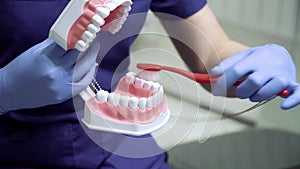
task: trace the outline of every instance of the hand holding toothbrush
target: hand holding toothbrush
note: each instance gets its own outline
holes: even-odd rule
[[[278,45],[270,44],[262,46],[248,49],[237,53],[221,62],[218,66],[214,67],[211,71],[211,76],[220,76],[220,77],[214,86],[212,91],[214,95],[221,96],[239,80],[245,77],[247,78],[240,84],[236,87],[235,92],[236,96],[242,99],[248,98],[254,102],[258,102],[269,99],[282,90],[287,89],[291,93],[283,102],[281,106],[284,109],[288,109],[300,104],[300,86],[296,81],[296,69],[293,61],[290,55],[286,49]]]
[[[46,39],[46,40],[32,47],[20,55],[7,65],[0,69],[0,113],[6,112],[19,109],[41,107],[47,105],[60,103],[69,99],[87,87],[93,78],[95,71],[95,61],[99,50],[99,46],[95,45],[85,52],[80,54],[77,50],[72,50],[66,51],[60,47],[50,39]],[[78,70],[76,67],[76,71],[74,74],[75,62],[78,66]]]

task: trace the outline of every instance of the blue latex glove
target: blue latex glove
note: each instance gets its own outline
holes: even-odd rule
[[[20,55],[7,65],[0,70],[0,106],[1,112],[6,112],[12,110],[28,108],[35,108],[47,105],[60,103],[68,99],[77,94],[88,86],[94,76],[95,70],[95,62],[99,49],[99,45],[94,45],[82,54],[75,50],[65,51],[50,39],[46,39],[45,41],[34,46]],[[74,72],[75,63],[82,66]]]
[[[297,105],[300,103],[300,88],[298,83],[296,83],[296,69],[293,61],[290,55],[286,49],[280,46],[272,44],[262,46],[248,49],[237,53],[221,62],[218,66],[214,67],[211,71],[211,76],[221,76],[214,86],[213,85],[212,93],[217,96],[224,95],[228,89],[232,87],[234,83],[243,78],[246,78],[240,85],[236,87],[235,92],[236,96],[242,99],[248,98],[254,102],[258,102],[269,99],[283,90],[286,89],[292,93],[285,99],[281,106],[284,109],[288,109]]]

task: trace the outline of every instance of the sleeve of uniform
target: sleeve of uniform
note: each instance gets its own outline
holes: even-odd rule
[[[158,12],[165,13],[177,16],[182,18],[186,18],[192,15],[198,11],[203,7],[204,7],[207,2],[206,0],[152,0],[151,7],[150,7],[153,12]]]

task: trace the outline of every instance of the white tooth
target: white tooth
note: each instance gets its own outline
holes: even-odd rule
[[[110,93],[108,96],[108,97],[107,101],[112,105],[114,106],[118,104],[120,99],[120,94],[116,93]]]
[[[160,86],[160,91],[163,95],[164,94],[164,90],[163,86]]]
[[[155,97],[155,104],[158,104],[160,100],[159,98],[159,94],[157,94],[159,93],[155,94],[154,99]]]
[[[121,28],[111,27],[111,29],[109,30],[112,34],[116,34],[120,29]]]
[[[143,86],[143,87],[145,90],[149,90],[151,87],[151,86],[148,81],[146,81]]]
[[[129,96],[121,96],[119,102],[119,104],[123,107],[128,107],[129,101]]]
[[[142,88],[144,83],[141,79],[136,78],[134,82],[134,85],[138,88]]]
[[[126,83],[129,83],[130,84],[134,82],[134,77],[128,76],[126,76],[125,79]]]
[[[158,94],[159,94],[159,98],[157,99],[161,100],[162,99],[164,94],[163,89],[163,87],[160,87]]]
[[[150,96],[152,103],[152,105],[156,105],[158,103],[157,94],[153,95],[151,98]]]
[[[139,79],[143,82],[143,86],[145,82],[146,84],[146,80],[142,79]]]
[[[140,98],[138,105],[141,110],[145,110],[147,102],[147,99],[143,97],[144,98]]]
[[[97,92],[96,97],[98,101],[103,102],[107,101],[107,99],[109,95],[109,93],[108,92],[104,90],[101,90]]]
[[[157,96],[158,102],[160,102],[163,97],[163,93],[160,89],[159,92],[158,91]]]
[[[136,73],[132,72],[128,72],[127,74],[126,72],[126,76],[135,77]]]
[[[128,6],[127,8],[128,12],[132,10],[131,6]]]
[[[122,4],[125,6],[129,6],[133,4],[133,2],[131,1],[127,1]]]
[[[156,99],[155,95],[151,96],[150,98],[153,106],[156,105]]]
[[[133,72],[128,72],[125,77],[125,81],[128,83],[133,83],[135,78],[133,77],[135,77],[135,73]]]
[[[89,24],[88,27],[88,31],[94,34],[95,34],[100,31],[100,28],[95,26],[94,24]]]
[[[128,13],[130,8],[126,7],[127,6],[122,6],[119,11],[123,13]]]
[[[122,22],[125,22],[126,21],[129,14],[128,12],[124,12],[126,13],[121,13],[120,19],[125,20]]]
[[[122,4],[122,0],[112,0],[113,3],[118,6]]]
[[[128,14],[128,12],[126,16],[126,14],[124,15],[123,16],[122,20],[124,24],[127,19]]]
[[[113,34],[117,33],[118,31],[119,33],[120,28],[121,30],[122,24],[118,22],[120,20],[114,20],[111,27],[109,28],[109,32],[111,32]]]
[[[109,103],[114,106],[115,105],[116,105],[115,101],[114,100],[113,95],[111,92],[108,96],[107,100],[108,102]]]
[[[134,110],[137,108],[138,104],[138,98],[136,97],[131,97],[128,104],[128,107]]]
[[[118,24],[121,28],[127,19],[126,16],[125,18],[123,14],[119,20],[118,18],[119,23]]]
[[[157,94],[157,98],[158,102],[160,102],[162,98],[162,94],[160,92],[158,93]]]
[[[147,108],[151,108],[153,105],[151,99],[152,98],[147,98],[146,108],[147,106]]]
[[[148,85],[149,83],[150,89],[151,89],[154,84],[154,82],[152,81],[147,81]]]
[[[97,7],[96,10],[98,15],[104,19],[105,18],[109,16],[110,15],[110,11],[107,9],[103,7]]]
[[[152,87],[153,87],[154,92],[157,92],[159,90],[160,84],[156,82],[154,82]]]
[[[97,15],[95,15],[92,17],[93,21],[94,24],[98,27],[99,27],[105,24],[104,18],[103,20],[99,15],[95,14]]]
[[[75,48],[79,50],[79,51],[83,51],[88,48],[88,44],[82,40],[81,40],[77,41],[77,42],[75,46]]]
[[[117,104],[118,104],[121,96],[119,93],[114,93],[114,99]]]
[[[106,6],[110,11],[112,11],[116,9],[117,7],[118,6],[113,3],[107,3]]]
[[[90,32],[89,31],[85,31],[83,34],[82,38],[85,42],[89,42],[93,40],[92,39],[96,36],[94,35]]]

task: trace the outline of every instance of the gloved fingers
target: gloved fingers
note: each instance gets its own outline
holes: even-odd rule
[[[241,79],[246,75],[252,71],[251,69],[252,67],[248,65],[252,62],[248,63],[246,62],[248,61],[242,61],[244,62],[240,62],[232,67],[226,71],[224,73],[217,81],[213,86],[213,88],[212,93],[217,96],[220,96],[225,94],[227,90],[233,86],[235,82],[236,82]],[[246,60],[245,58],[244,60]]]
[[[263,101],[269,99],[274,96],[276,95],[283,90],[287,88],[288,84],[288,83],[287,79],[281,76],[278,76],[273,78],[269,81],[263,86],[253,95],[250,98],[250,100],[254,102],[258,102]]]
[[[97,58],[100,48],[100,46],[98,42],[95,41],[93,42],[88,46],[90,47],[86,49],[86,51],[80,53],[79,57],[78,55],[78,60],[85,58],[85,57],[95,59]]]
[[[286,110],[294,107],[300,104],[300,88],[299,83],[293,90],[291,95],[282,102],[281,107],[282,109]]]
[[[93,53],[90,50],[90,52],[83,54],[85,55],[79,56],[79,57],[76,63],[76,65],[74,65],[77,70],[78,68],[79,72],[80,70],[84,69],[88,70],[86,69],[90,68],[90,66],[95,64],[97,55],[98,54],[97,52]]]
[[[99,43],[97,42],[93,42],[90,46],[86,51],[81,53],[78,57],[78,59],[77,64],[86,63],[84,64],[90,65],[94,63],[95,62],[96,62],[97,57],[99,53],[100,47]]]
[[[77,61],[80,54],[80,52],[74,49],[70,49],[72,50],[65,51],[65,53],[61,56],[63,57],[59,58],[60,65],[64,67],[65,68],[69,69],[73,69],[73,67],[76,63],[76,61]]]
[[[266,72],[260,71],[262,72],[255,72],[251,74],[238,86],[237,87],[235,92],[236,96],[242,99],[244,99],[248,98],[254,94],[255,93],[271,79],[270,75]]]
[[[88,59],[92,62],[95,62],[99,52],[100,48],[100,46],[98,42],[96,41],[92,42],[89,46],[89,48],[85,51],[80,53],[80,55],[79,55],[77,60],[79,61],[77,62],[81,61],[86,62],[87,58]]]
[[[43,50],[42,49],[41,54],[47,56],[55,65],[63,67],[66,69],[70,68],[69,67],[69,65],[74,65],[76,62],[79,51],[75,50],[70,50],[66,51],[53,41],[52,44],[50,39],[49,46]]]
[[[52,40],[51,39],[47,39],[38,45],[42,49],[41,54],[43,54],[47,56],[51,59],[55,60],[57,59],[61,59],[61,57],[67,52]]]
[[[246,56],[250,55],[253,51],[254,49],[252,48],[250,49],[249,49],[238,52],[237,53],[222,61],[219,65],[214,67],[210,72],[211,75],[214,76],[219,76],[235,65],[239,63],[243,58],[244,60]]]
[[[78,82],[82,80],[80,79],[83,79],[86,75],[90,73],[91,70],[94,70],[93,75],[93,76],[95,75],[96,63],[94,62],[93,64],[85,66],[83,66],[83,64],[79,66],[76,66],[75,70],[73,74],[73,80],[74,82]]]
[[[66,82],[68,83],[58,85],[57,87],[56,85],[56,91],[55,89],[52,93],[52,98],[54,98],[49,100],[53,100],[53,103],[51,104],[56,103],[62,103],[62,102],[67,100],[71,98],[72,98],[72,82]]]
[[[73,86],[73,95],[77,95],[78,94],[86,88],[88,87],[88,86],[91,82],[94,76],[95,72],[95,67],[97,66],[95,66],[89,70],[83,77],[82,75],[82,78],[76,81],[74,81]]]
[[[79,56],[76,64],[74,70],[74,76],[73,78],[76,83],[78,81],[90,71],[90,69],[95,69],[96,63],[96,59],[98,55],[99,49],[100,49],[99,45],[95,45],[95,42],[90,48]]]

